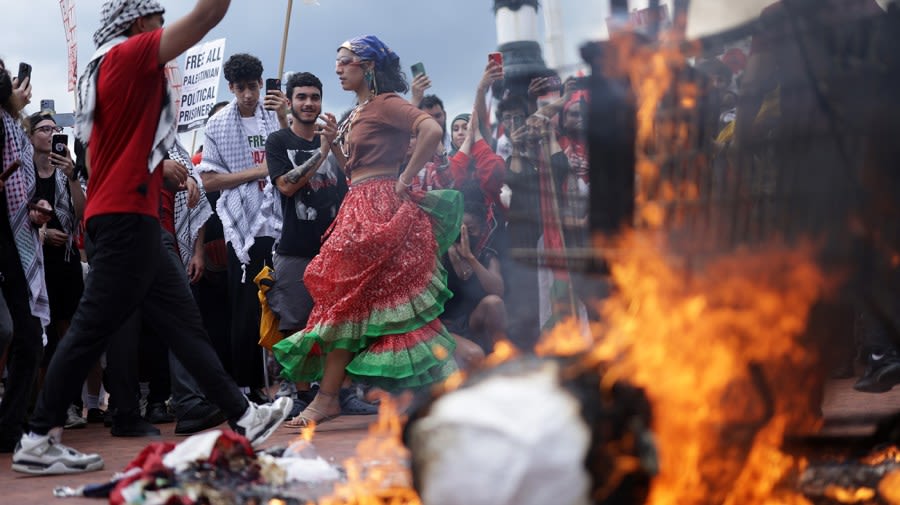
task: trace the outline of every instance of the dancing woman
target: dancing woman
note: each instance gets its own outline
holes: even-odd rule
[[[336,71],[343,89],[357,94],[358,104],[335,134],[346,162],[345,169],[351,186],[319,255],[310,262],[303,279],[315,303],[306,328],[274,346],[275,356],[284,368],[283,376],[291,381],[320,381],[320,389],[314,400],[291,424],[296,427],[330,419],[340,414],[339,391],[345,376],[389,390],[423,387],[443,379],[456,370],[453,359],[454,341],[438,318],[450,294],[446,284],[446,272],[439,259],[458,236],[462,215],[462,199],[458,192],[450,190],[414,193],[409,189],[417,168],[425,165],[443,136],[440,124],[396,94],[409,89],[396,54],[372,35],[348,40],[337,50]],[[418,139],[406,169],[397,175],[412,134]]]

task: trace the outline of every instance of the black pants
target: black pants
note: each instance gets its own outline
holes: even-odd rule
[[[139,380],[149,381],[148,404],[163,403],[171,396],[177,418],[181,417],[190,409],[206,401],[194,378],[173,355],[164,341],[143,323],[140,310],[136,310],[116,333],[108,347],[105,385],[110,394],[111,407],[115,409],[116,415],[127,416],[139,415]],[[162,241],[167,253],[177,265],[181,265],[181,259],[176,250],[175,237],[163,228]],[[186,278],[186,273],[182,267],[182,275]]]
[[[261,314],[261,310],[258,295],[258,288],[254,282],[254,278],[265,265],[272,266],[272,250],[275,240],[270,237],[257,237],[249,251],[250,263],[246,265],[246,275],[243,270],[233,247],[228,243],[228,292],[230,299],[231,314],[232,372],[239,386],[257,388],[264,386],[262,348],[258,345]]]
[[[1,263],[3,278],[0,282],[2,293],[0,312],[0,355],[9,342],[9,352],[7,366],[8,373],[5,392],[0,405],[0,437],[5,443],[21,437],[21,432],[27,417],[27,411],[38,370],[42,353],[42,330],[40,320],[32,315],[29,300],[29,289],[18,256],[13,250]],[[14,244],[7,243],[3,246],[14,248]],[[64,412],[69,402],[65,402]]]
[[[152,217],[133,214],[115,214],[92,217],[87,225],[87,232],[96,249],[81,301],[68,332],[50,363],[31,423],[31,430],[38,434],[46,434],[51,428],[63,425],[69,401],[77,392],[92,366],[107,347],[112,336],[135,310],[140,309],[143,319],[168,345],[178,358],[194,375],[206,396],[223,410],[229,418],[236,419],[246,410],[247,402],[221,365],[202,326],[197,308],[182,269],[165,250],[161,240],[161,231],[158,221]]]

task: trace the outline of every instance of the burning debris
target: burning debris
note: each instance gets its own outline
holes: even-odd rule
[[[832,461],[812,464],[803,471],[798,482],[798,489],[816,504],[826,505],[849,504],[872,505],[900,505],[900,450],[896,447],[890,447],[876,452],[866,457],[855,460]]]
[[[623,384],[616,384],[604,392],[600,385],[600,374],[594,369],[579,369],[568,360],[527,358],[509,361],[476,374],[459,388],[439,397],[409,423],[406,438],[412,454],[412,466],[416,487],[425,503],[432,505],[499,505],[617,503],[640,503],[645,495],[650,477],[658,469],[655,448],[649,429],[651,421],[650,407],[642,391]]]

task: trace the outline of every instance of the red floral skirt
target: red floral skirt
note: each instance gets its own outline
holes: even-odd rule
[[[413,200],[402,200],[395,195],[395,178],[375,178],[352,186],[319,253],[306,268],[304,282],[315,303],[306,328],[276,344],[272,350],[284,368],[283,376],[294,381],[313,381],[322,378],[325,354],[334,349],[350,350],[355,356],[345,370],[349,375],[363,382],[391,390],[423,386],[444,379],[456,369],[453,359],[454,341],[438,319],[451,294],[446,285],[446,273],[439,259],[459,233],[462,213],[461,195],[455,191],[438,191],[415,194]]]

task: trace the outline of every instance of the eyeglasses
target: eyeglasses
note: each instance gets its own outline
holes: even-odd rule
[[[343,56],[336,59],[336,66],[341,67],[351,65],[357,65],[361,64],[362,60],[360,59],[347,56]]]
[[[59,133],[63,131],[63,128],[58,126],[45,125],[45,126],[38,127],[33,130],[34,132],[38,132],[46,134],[51,133]]]

